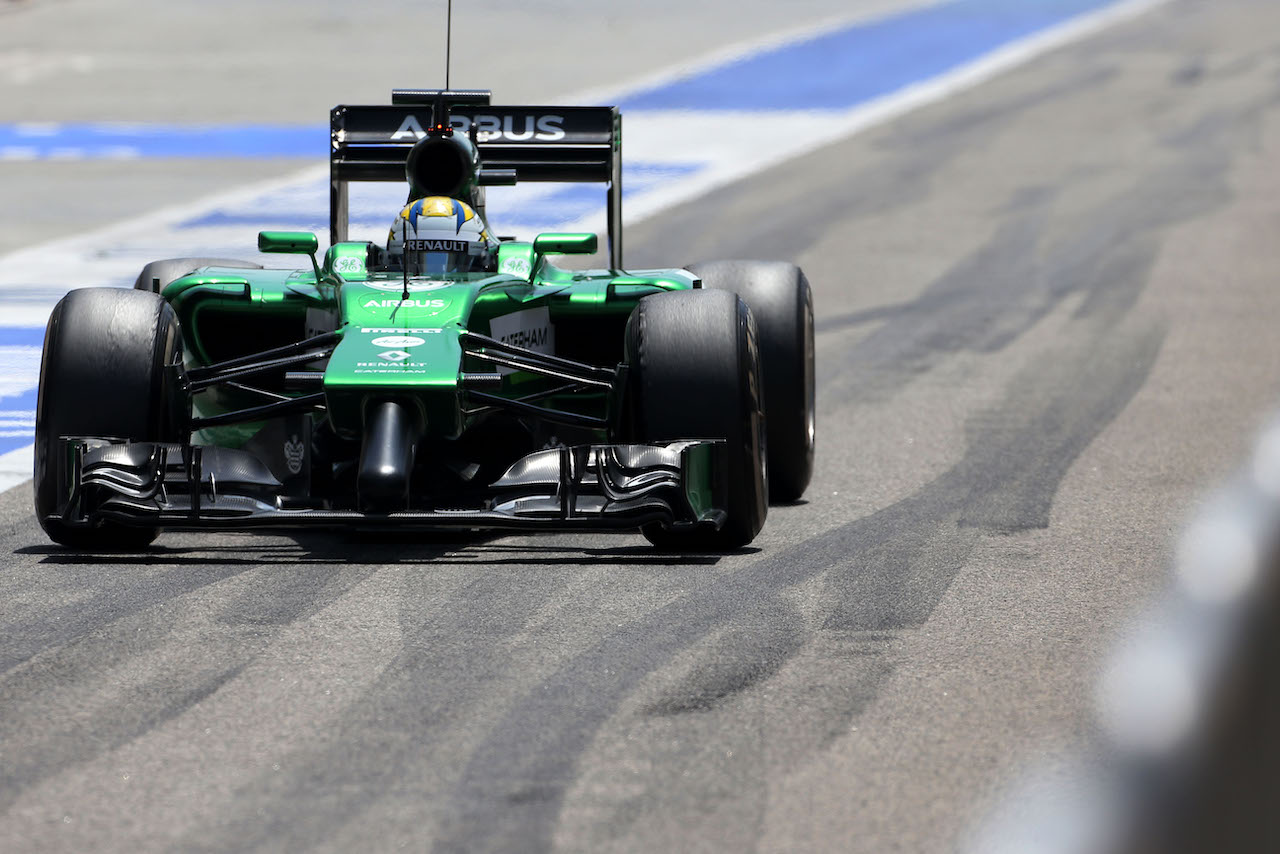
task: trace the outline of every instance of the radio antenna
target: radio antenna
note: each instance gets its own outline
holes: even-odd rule
[[[409,259],[410,255],[407,240],[407,219],[402,222],[402,245],[403,253],[402,258],[403,284],[402,301],[407,301],[409,298]]]
[[[446,70],[445,89],[449,90],[451,52],[451,18],[452,0],[447,0],[447,24],[446,47]]]

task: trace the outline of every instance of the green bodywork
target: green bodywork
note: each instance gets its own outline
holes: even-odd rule
[[[680,269],[626,271],[564,269],[552,262],[553,253],[594,250],[594,235],[542,235],[535,243],[507,242],[500,245],[496,273],[458,273],[408,279],[408,299],[402,274],[368,271],[369,243],[341,242],[329,248],[317,269],[284,270],[205,267],[167,285],[162,294],[177,312],[185,336],[187,368],[204,366],[336,329],[343,337],[324,367],[323,389],[330,426],[342,438],[359,439],[370,403],[390,399],[411,404],[423,418],[425,442],[459,439],[485,412],[469,403],[459,380],[462,373],[494,375],[494,365],[464,356],[460,336],[467,331],[499,337],[499,331],[517,327],[515,343],[610,368],[621,362],[625,323],[639,299],[661,291],[693,288],[695,277]],[[516,369],[484,389],[486,393],[515,397],[555,388],[559,381]],[[609,418],[610,395],[603,390],[546,402],[563,409]],[[209,416],[257,402],[239,398],[233,389],[196,395],[193,404],[197,416]],[[266,251],[308,253],[315,245],[315,237],[272,232],[261,240]],[[262,424],[208,429],[197,441],[236,447],[248,439]],[[263,340],[262,329],[273,330],[280,340]]]
[[[625,270],[622,258],[621,118],[616,107],[493,106],[486,90],[445,91],[395,90],[389,105],[339,105],[331,111],[329,248],[312,232],[262,231],[259,252],[296,257],[276,270],[228,260],[166,281],[185,259],[168,259],[140,278],[140,288],[160,290],[179,322],[161,313],[160,337],[166,364],[152,364],[151,386],[159,400],[144,436],[91,433],[60,438],[68,455],[58,479],[54,511],[41,517],[74,529],[351,526],[533,530],[634,530],[699,535],[723,531],[733,512],[729,485],[745,457],[728,437],[668,435],[680,427],[656,427],[670,402],[651,392],[656,374],[675,384],[683,366],[649,369],[640,337],[628,352],[629,321],[640,299],[667,291],[701,287],[685,269]],[[607,269],[577,270],[553,263],[559,255],[595,255],[603,241],[592,233],[542,234],[530,243],[495,237],[485,220],[483,188],[526,181],[606,184]],[[399,236],[383,246],[348,239],[349,183],[404,180],[410,193]],[[419,231],[422,217],[442,219]]]

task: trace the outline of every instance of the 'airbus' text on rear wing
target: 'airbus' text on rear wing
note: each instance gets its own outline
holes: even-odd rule
[[[481,184],[485,173],[514,175],[516,181],[607,183],[607,224],[611,267],[622,269],[621,194],[621,118],[617,107],[545,106],[491,106],[487,90],[445,92],[395,90],[392,105],[338,105],[331,110],[330,236],[333,243],[348,239],[348,183],[354,181],[405,181],[405,162],[409,152],[435,122],[433,102],[448,101],[449,124],[458,132],[474,138],[482,161]]]

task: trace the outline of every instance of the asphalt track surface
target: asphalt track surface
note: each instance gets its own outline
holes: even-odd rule
[[[816,151],[645,223],[627,234],[632,265],[747,255],[796,259],[815,285],[819,336],[819,466],[805,503],[772,509],[764,533],[742,554],[674,560],[651,553],[637,536],[371,540],[325,534],[296,537],[167,535],[144,558],[77,557],[48,545],[31,516],[28,486],[0,494],[0,729],[0,849],[7,850],[788,850],[916,851],[952,849],[1022,768],[1076,751],[1099,661],[1163,577],[1175,535],[1202,495],[1239,462],[1280,395],[1280,240],[1280,8],[1263,0],[1176,2],[892,124]]]

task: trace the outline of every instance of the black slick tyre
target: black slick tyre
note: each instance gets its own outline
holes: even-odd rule
[[[206,267],[220,267],[244,269],[263,269],[262,265],[235,259],[193,257],[157,260],[146,264],[135,281],[133,289],[160,293],[166,285],[199,268]]]
[[[63,545],[84,550],[127,550],[143,548],[155,538],[156,530],[105,523],[94,527],[72,527],[48,516],[57,512],[59,466],[56,457],[60,436],[94,436],[146,441],[180,442],[189,422],[190,398],[176,386],[177,376],[164,366],[182,363],[182,340],[178,321],[171,307],[155,293],[114,288],[88,288],[69,292],[53,309],[46,330],[39,381],[34,450],[35,515],[49,538]]]
[[[758,331],[761,363],[764,379],[764,399],[768,432],[769,499],[776,504],[800,500],[811,479],[814,462],[815,428],[815,395],[813,303],[810,286],[802,270],[791,263],[755,261],[714,261],[690,265],[687,269],[702,279],[704,289],[725,290],[735,293],[749,306]]]
[[[726,520],[719,530],[702,529],[683,531],[652,525],[643,527],[644,536],[661,548],[682,551],[730,551],[749,544],[763,527],[767,512],[765,421],[761,396],[760,366],[755,330],[748,307],[733,294],[722,292],[676,291],[646,297],[636,305],[626,329],[626,356],[629,374],[629,407],[635,439],[648,442],[704,438],[724,439],[726,444],[720,488],[725,497]]]

